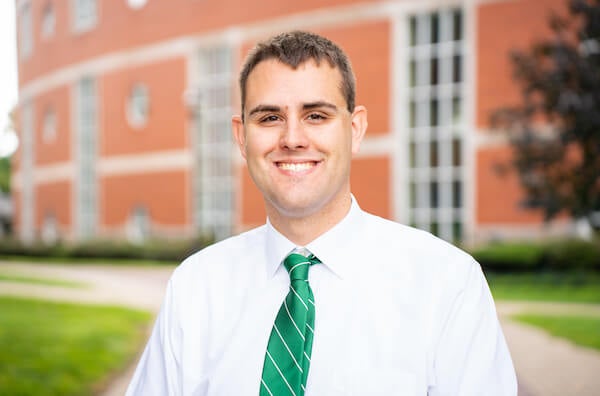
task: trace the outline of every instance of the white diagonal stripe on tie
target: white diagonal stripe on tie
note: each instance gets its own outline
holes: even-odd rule
[[[314,333],[314,331],[312,327],[307,323],[306,324],[306,325],[311,332]]]
[[[302,299],[293,286],[290,286],[290,288],[296,296],[304,306],[308,311],[308,307],[307,305]]]
[[[292,323],[298,332],[301,337],[303,341],[306,339],[295,322],[288,308],[286,300],[284,300],[284,305],[286,309],[288,315]]]
[[[268,356],[274,365],[277,370],[284,381],[293,395],[296,396],[296,395],[294,391],[281,371],[279,367],[267,349],[267,352],[266,352]]]
[[[292,274],[293,270],[297,267],[301,265],[310,265],[310,262],[308,261],[306,262],[302,262],[295,265],[291,268],[290,269],[288,272],[290,273],[288,274]]]
[[[303,371],[301,367],[297,361],[295,357],[291,351],[289,347],[280,332],[276,324],[274,324],[274,328],[276,331],[279,337],[292,358],[294,362],[302,374]]]
[[[273,394],[262,378],[261,377],[261,381],[263,385],[269,394],[269,395],[274,396]]]

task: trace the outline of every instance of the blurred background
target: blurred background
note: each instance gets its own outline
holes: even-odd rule
[[[523,395],[562,394],[598,394],[600,365],[600,19],[599,0],[306,0],[302,1],[176,0],[10,0],[0,3],[1,32],[0,157],[0,294],[21,296],[1,299],[0,323],[15,329],[30,325],[34,311],[51,312],[40,300],[26,300],[21,297],[124,305],[138,310],[102,313],[130,318],[121,331],[124,346],[91,374],[72,373],[51,359],[36,365],[27,357],[20,369],[17,357],[27,356],[14,340],[28,344],[40,334],[0,333],[0,343],[15,349],[0,348],[0,394],[82,394],[116,392],[141,346],[173,265],[195,250],[266,221],[263,204],[232,141],[230,119],[240,109],[237,75],[248,50],[258,41],[287,29],[314,30],[337,42],[349,55],[357,77],[357,102],[369,108],[369,130],[352,167],[352,191],[366,211],[428,231],[471,252],[482,265],[490,283],[513,355]],[[111,348],[99,341],[97,351],[89,351],[89,333],[84,332],[74,362],[88,361],[90,355]],[[30,386],[41,372],[48,374],[42,393]],[[74,321],[90,322],[80,310],[70,316]],[[55,328],[57,315],[39,328]],[[71,388],[64,384],[72,377],[80,381]],[[112,327],[94,337],[105,339]],[[56,379],[56,391],[46,385]]]

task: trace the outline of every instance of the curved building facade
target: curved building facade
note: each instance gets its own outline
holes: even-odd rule
[[[17,111],[20,146],[13,158],[13,183],[16,231],[23,241],[78,241],[93,238],[126,238],[133,239],[190,237],[205,231],[220,238],[265,222],[262,198],[253,185],[231,139],[230,116],[239,111],[237,74],[246,52],[257,41],[284,30],[301,29],[321,33],[341,45],[351,58],[358,82],[357,103],[366,105],[369,112],[369,132],[353,165],[352,188],[363,209],[434,232],[447,240],[471,242],[498,237],[539,234],[541,216],[518,207],[522,195],[515,176],[500,177],[492,168],[511,153],[505,141],[489,130],[489,111],[519,99],[518,90],[512,82],[508,51],[548,34],[547,19],[550,10],[565,11],[562,0],[314,0],[292,1],[257,0],[250,3],[234,0],[17,0],[20,98]]]

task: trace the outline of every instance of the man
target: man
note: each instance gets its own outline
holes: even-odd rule
[[[264,197],[268,224],[211,246],[185,260],[171,278],[157,323],[129,388],[130,395],[516,395],[515,374],[487,284],[479,266],[470,256],[429,234],[363,212],[351,194],[349,178],[351,158],[358,150],[367,127],[367,110],[354,104],[355,81],[347,56],[331,41],[308,32],[284,33],[258,45],[249,56],[240,75],[242,114],[233,118],[233,133],[252,178]]]

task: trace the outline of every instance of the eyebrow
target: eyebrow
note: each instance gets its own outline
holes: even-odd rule
[[[308,110],[325,107],[337,111],[337,106],[331,103],[324,101],[317,101],[315,102],[311,102],[303,104],[302,107],[303,110]],[[274,105],[258,105],[248,112],[249,117],[257,113],[268,112],[277,112],[281,111],[281,107]]]
[[[278,106],[272,105],[258,105],[251,110],[249,111],[248,116],[252,116],[254,114],[264,112],[278,112],[282,109]]]
[[[303,110],[310,110],[312,109],[325,107],[337,111],[337,106],[331,103],[323,101],[317,101],[315,102],[305,103],[303,106]]]

